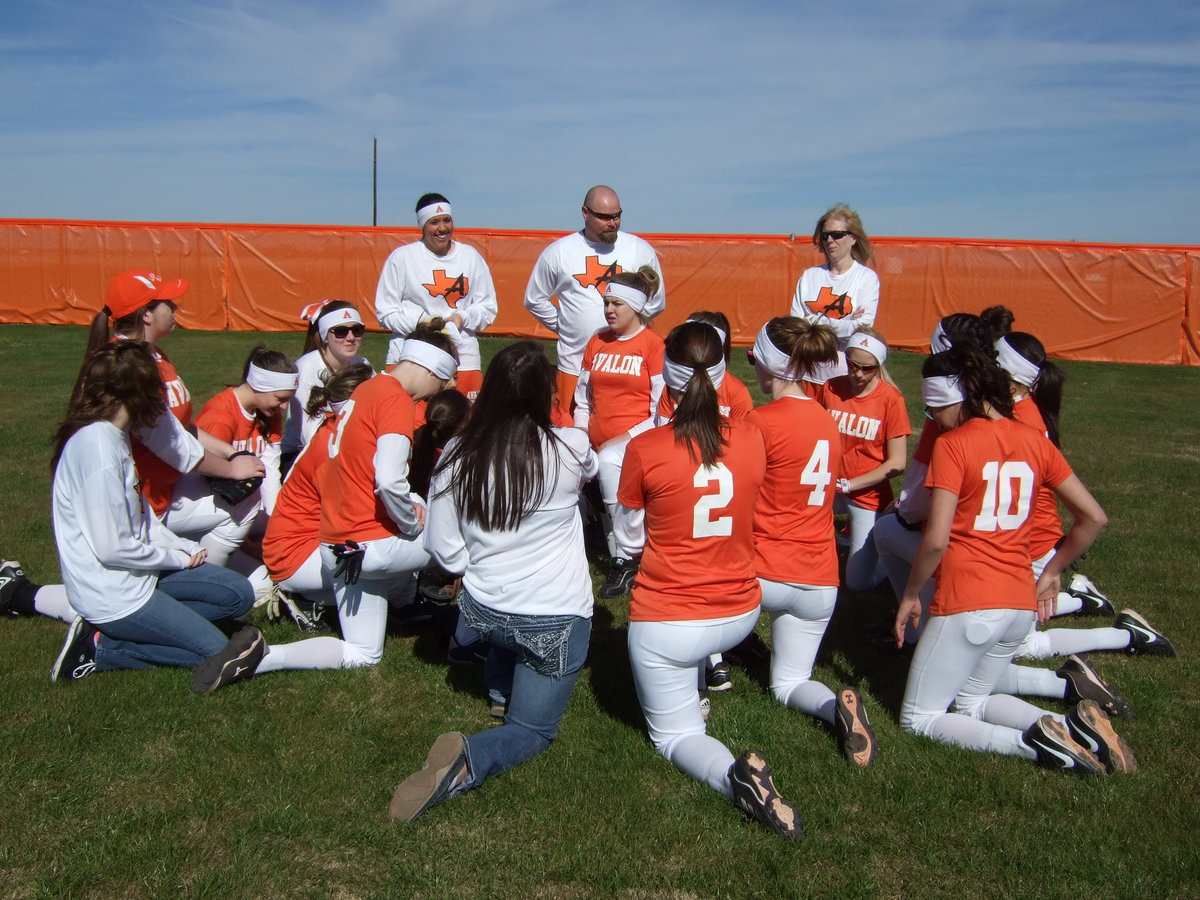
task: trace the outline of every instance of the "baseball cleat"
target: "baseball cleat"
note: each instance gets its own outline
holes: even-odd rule
[[[733,685],[729,663],[719,662],[706,672],[706,685],[708,690],[715,692],[722,692],[731,690]]]
[[[1044,767],[1083,774],[1107,775],[1106,768],[1093,753],[1074,739],[1067,727],[1046,713],[1022,734],[1021,740],[1036,752],[1038,763]]]
[[[1135,718],[1127,703],[1097,672],[1083,657],[1072,653],[1055,673],[1067,682],[1067,690],[1065,698],[1069,703],[1074,704],[1086,699],[1096,701],[1109,717],[1118,717],[1126,719]]]
[[[1132,609],[1124,609],[1117,616],[1112,626],[1126,631],[1131,635],[1130,643],[1126,649],[1127,653],[1133,655],[1138,654],[1176,656],[1176,651],[1170,641],[1141,615]]]
[[[1082,605],[1079,615],[1102,615],[1111,616],[1116,611],[1107,596],[1100,592],[1093,582],[1083,574],[1074,574],[1065,592],[1081,601]]]
[[[751,750],[745,752],[735,760],[728,772],[735,802],[739,808],[786,839],[794,839],[802,834],[803,824],[795,807],[780,795],[773,782],[772,772],[760,752]]]
[[[606,579],[599,592],[600,598],[613,598],[621,596],[629,592],[636,576],[640,565],[640,559],[629,559],[618,557],[613,559]]]
[[[1073,738],[1097,757],[1109,773],[1131,774],[1137,771],[1138,764],[1130,748],[1114,729],[1098,703],[1092,700],[1084,700],[1078,704],[1067,714],[1066,721],[1067,727]]]
[[[844,687],[837,691],[835,713],[835,730],[838,735],[842,751],[849,761],[861,767],[866,767],[874,760],[877,748],[876,740],[860,695],[854,688]]]

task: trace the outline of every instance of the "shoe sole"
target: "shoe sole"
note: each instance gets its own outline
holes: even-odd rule
[[[717,674],[717,670],[713,670],[706,679],[706,687],[709,692],[725,692],[733,689],[733,682],[727,667],[722,672],[719,678],[713,677]]]
[[[758,751],[748,751],[733,764],[729,775],[736,803],[743,812],[770,828],[785,839],[794,840],[803,833],[803,822],[794,806],[780,795],[773,782],[771,769]],[[746,770],[744,775],[740,770],[743,766]]]
[[[1131,642],[1125,651],[1129,654],[1176,656],[1176,652],[1170,641],[1137,612],[1131,609],[1124,609],[1117,617],[1113,626],[1128,631],[1131,635]],[[1139,637],[1146,642],[1141,646],[1136,646]]]
[[[436,739],[429,752],[423,768],[407,778],[397,786],[389,806],[388,816],[395,821],[412,822],[441,799],[445,793],[443,783],[449,774],[465,761],[465,741],[460,733],[444,733]]]
[[[1093,700],[1085,700],[1077,705],[1071,716],[1076,724],[1076,730],[1082,734],[1088,747],[1101,762],[1109,773],[1132,774],[1138,771],[1137,761],[1128,745],[1117,733],[1097,702]]]
[[[1131,720],[1135,717],[1124,698],[1102,679],[1093,667],[1077,654],[1071,654],[1055,674],[1068,681],[1072,690],[1079,700],[1095,700],[1108,716]]]
[[[265,640],[257,629],[245,628],[236,633],[219,653],[205,660],[196,668],[190,689],[203,697],[220,688],[251,677],[263,655]],[[225,652],[232,652],[233,656],[225,657]]]
[[[1031,737],[1033,743],[1027,742],[1032,748],[1044,750],[1060,764],[1046,767],[1080,774],[1107,775],[1107,769],[1094,754],[1074,740],[1067,727],[1047,714],[1039,720],[1038,724],[1046,733],[1035,732]]]
[[[836,712],[842,731],[842,750],[847,759],[854,764],[864,768],[870,765],[876,757],[877,744],[860,696],[857,691],[851,688],[843,688],[837,694]]]
[[[66,663],[67,657],[79,633],[86,623],[82,617],[78,616],[72,621],[62,647],[55,661],[50,674],[50,682],[55,683],[60,680],[73,680],[63,676],[62,671]]]

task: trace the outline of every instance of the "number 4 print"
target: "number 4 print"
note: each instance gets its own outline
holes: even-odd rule
[[[981,476],[985,483],[985,490],[980,512],[974,520],[973,530],[983,532],[993,532],[997,530],[1016,530],[1028,518],[1034,482],[1034,474],[1028,463],[1020,460],[1008,460],[1001,465],[998,461],[989,461],[982,466]]]

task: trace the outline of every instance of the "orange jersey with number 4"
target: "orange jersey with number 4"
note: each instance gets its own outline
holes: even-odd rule
[[[821,405],[807,397],[784,396],[752,411],[746,419],[763,433],[766,450],[766,475],[758,496],[753,522],[758,577],[777,582],[818,586],[838,586],[839,575],[833,517],[836,478],[840,477],[840,437],[834,420]]]
[[[935,444],[926,483],[931,490],[940,488],[958,495],[949,542],[939,569],[937,589],[930,610],[935,616],[982,609],[1037,609],[1031,564],[1030,543],[1034,497],[1042,484],[1055,488],[1073,474],[1064,457],[1042,432],[1010,419],[989,420],[974,418],[941,436]]]
[[[617,500],[631,509],[644,509],[646,542],[630,605],[631,621],[680,621],[714,619],[746,613],[760,605],[761,595],[754,568],[753,518],[755,498],[764,477],[766,460],[761,432],[743,420],[728,424],[728,442],[716,464],[710,467],[691,457],[686,446],[676,443],[674,428],[665,425],[637,436],[628,442]]]

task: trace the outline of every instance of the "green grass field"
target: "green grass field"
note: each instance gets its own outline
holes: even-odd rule
[[[66,627],[49,619],[0,620],[0,895],[8,897],[698,897],[1192,897],[1200,895],[1197,616],[1200,548],[1196,482],[1200,455],[1200,377],[1186,368],[1070,363],[1063,421],[1067,457],[1109,513],[1111,524],[1082,567],[1118,605],[1135,607],[1169,635],[1181,652],[1176,660],[1095,653],[1091,660],[1131,703],[1138,719],[1118,724],[1142,764],[1137,776],[1087,780],[1041,770],[1019,759],[968,753],[905,734],[895,724],[908,659],[874,650],[863,627],[890,614],[891,593],[843,594],[818,661],[816,678],[832,686],[845,681],[862,689],[880,741],[879,759],[866,771],[847,765],[824,727],[773,702],[763,667],[734,671],[735,690],[714,697],[709,731],[735,750],[764,749],[783,792],[801,807],[808,827],[802,840],[787,845],[655,754],[645,735],[625,655],[627,600],[598,602],[591,654],[553,748],[535,760],[403,826],[388,821],[386,807],[397,781],[419,767],[434,736],[446,730],[477,731],[490,725],[480,672],[449,668],[431,631],[400,630],[390,636],[381,666],[368,670],[271,674],[201,699],[188,691],[189,672],[171,670],[104,673],[70,685],[47,682]],[[34,581],[58,579],[49,508],[48,439],[61,416],[86,338],[78,327],[3,326],[0,330],[0,557],[20,559]],[[179,333],[163,342],[199,404],[238,376],[246,352],[258,340],[298,353],[299,334]],[[889,364],[919,424],[918,354],[896,353]],[[297,639],[289,625],[266,626],[272,643]],[[365,353],[380,362],[385,341],[372,334]],[[744,353],[738,350],[733,371],[751,384]],[[1055,621],[1084,628],[1097,620],[1076,618]]]

